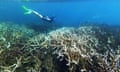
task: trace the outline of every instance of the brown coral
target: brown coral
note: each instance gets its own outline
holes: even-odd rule
[[[113,28],[113,31],[110,30],[105,27],[97,25],[88,25],[90,26],[85,25],[78,28],[69,28],[65,27],[52,31],[47,34],[42,34],[36,35],[32,37],[30,36],[28,37],[24,36],[26,37],[23,36],[28,34],[24,31],[22,32],[11,30],[14,31],[12,36],[12,34],[11,33],[11,37],[7,38],[6,37],[4,33],[3,36],[1,36],[1,40],[0,47],[1,45],[0,53],[1,57],[0,55],[0,69],[3,71],[8,70],[6,71],[21,72],[67,72],[110,72],[114,71],[119,72],[119,63],[120,59],[119,52],[119,41],[117,41],[119,36],[120,35],[114,35],[115,32],[118,33],[119,33],[117,29],[117,32]],[[8,62],[11,61],[13,62]]]

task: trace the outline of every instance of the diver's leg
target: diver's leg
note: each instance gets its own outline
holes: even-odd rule
[[[39,13],[33,10],[32,11],[32,12],[41,18],[43,18],[43,16]]]

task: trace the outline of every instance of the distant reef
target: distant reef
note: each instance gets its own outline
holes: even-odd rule
[[[10,22],[0,22],[0,72],[120,72],[120,26],[115,26],[95,24],[89,23],[91,24],[84,24],[77,28],[71,27],[63,27],[53,30],[52,30],[47,33],[38,32],[31,27],[27,27],[22,25],[18,25]]]

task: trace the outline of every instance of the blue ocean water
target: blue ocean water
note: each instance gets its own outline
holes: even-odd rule
[[[56,0],[51,1],[31,0],[12,0],[14,1],[10,0],[6,1],[2,0],[0,2],[0,21],[12,21],[18,23],[37,23],[41,22],[41,19],[34,15],[33,14],[29,15],[24,15],[24,12],[22,8],[20,7],[23,5],[27,6],[27,7],[36,11],[44,15],[50,16],[54,16],[55,18],[54,22],[57,24],[61,24],[65,26],[77,26],[81,23],[86,22],[96,22],[100,23],[115,24],[120,24],[120,1],[118,0],[107,1],[91,0],[80,0],[72,1],[74,0],[66,1],[54,1]]]
[[[0,0],[0,72],[7,72],[5,71],[12,72],[120,72],[120,19],[120,1],[118,0],[63,0]],[[49,17],[54,17],[55,19],[51,23]]]

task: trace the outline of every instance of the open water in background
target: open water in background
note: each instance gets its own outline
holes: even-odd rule
[[[53,16],[55,16],[55,21],[53,21],[57,24],[60,24],[66,26],[77,26],[81,23],[86,22],[91,22],[104,23],[116,25],[114,24],[120,24],[120,0],[105,0],[107,1],[101,0],[76,0],[76,1],[71,0],[63,1],[65,0],[59,1],[50,1],[32,0],[14,0],[1,0],[0,3],[0,21],[11,21],[17,23],[38,23],[42,21],[36,16],[34,15],[24,15],[24,13],[21,7],[23,5],[27,6],[27,7],[37,11],[38,12],[44,15]]]

